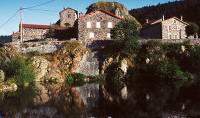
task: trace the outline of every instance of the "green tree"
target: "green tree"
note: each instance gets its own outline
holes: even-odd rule
[[[111,31],[111,38],[115,40],[120,40],[122,41],[121,44],[123,48],[121,50],[126,53],[133,54],[134,54],[134,53],[138,47],[138,40],[137,40],[139,36],[139,31],[140,33],[141,26],[137,20],[133,17],[129,16],[126,16],[125,19],[118,23]]]
[[[128,17],[127,15],[127,17],[116,25],[111,31],[111,38],[115,40],[131,40],[137,38],[139,36],[140,28],[141,30],[141,25],[136,21],[134,17]]]

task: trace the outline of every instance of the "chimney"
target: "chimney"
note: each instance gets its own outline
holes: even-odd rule
[[[146,19],[146,24],[149,24],[149,19]]]
[[[183,16],[181,16],[181,21],[183,21]]]
[[[165,20],[165,16],[163,14],[162,19],[163,22]]]

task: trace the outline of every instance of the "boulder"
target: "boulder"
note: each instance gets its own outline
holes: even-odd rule
[[[46,80],[44,81],[53,81],[59,83],[65,82],[64,81],[64,77],[62,76],[62,72],[57,68],[50,68],[44,79]]]
[[[106,69],[111,65],[115,63],[119,63],[119,69],[121,69],[124,73],[125,75],[127,72],[128,68],[134,68],[134,62],[133,58],[129,56],[125,57],[124,57],[120,55],[116,55],[118,56],[113,56],[106,59],[105,60],[102,65],[101,74],[105,74]]]
[[[5,75],[3,70],[0,70],[0,84],[2,81],[3,83],[5,79]]]
[[[122,87],[121,94],[121,98],[124,100],[126,100],[128,96],[128,92],[127,87],[126,85],[123,89]]]
[[[43,57],[39,56],[34,56],[36,57],[33,57],[32,61],[33,59],[33,66],[35,67],[36,77],[36,81],[42,81],[42,79],[46,74],[48,71],[48,69],[50,62]]]
[[[0,93],[3,92],[7,92],[16,91],[18,87],[17,86],[15,83],[10,84],[8,83],[1,83],[0,86]]]
[[[127,73],[128,67],[128,63],[126,59],[123,59],[121,62],[120,67],[119,67],[124,73],[125,75]]]

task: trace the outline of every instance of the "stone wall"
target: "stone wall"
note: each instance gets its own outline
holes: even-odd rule
[[[40,42],[32,42],[16,43],[13,42],[6,45],[10,45],[10,44],[15,47],[16,47],[19,52],[24,53],[37,52],[41,54],[50,53],[54,52],[61,48],[63,43],[66,41],[42,41]]]
[[[159,20],[158,22],[155,22],[151,24],[146,25],[142,30],[141,35],[141,37],[148,39],[185,39],[187,38],[186,29],[187,23],[186,23],[182,21],[177,18],[174,17],[174,18],[169,19],[162,21],[163,20]]]
[[[159,41],[163,43],[182,43],[186,41],[189,41],[191,45],[200,45],[200,39],[140,39],[139,42],[142,43],[147,43],[149,41]]]
[[[48,33],[49,29],[42,29],[28,28],[23,28],[23,41],[39,40],[46,38],[46,34]]]
[[[114,27],[117,23],[121,21],[121,19],[117,18],[100,11],[96,11],[92,13],[79,18],[78,23],[78,40],[88,43],[86,42],[92,42],[94,40],[109,40],[109,38],[107,38],[107,33],[110,33],[111,29],[112,28],[108,28],[108,22],[112,22],[112,27]],[[94,33],[94,38],[89,38],[89,33],[92,32]],[[87,22],[91,22],[91,28],[87,28]],[[100,28],[96,28],[96,22],[100,22]]]
[[[71,26],[68,27],[73,27],[75,22],[78,17],[78,12],[76,10],[69,8],[68,8],[64,9],[64,10],[60,12],[60,26],[65,27],[66,27],[66,23],[67,23]]]

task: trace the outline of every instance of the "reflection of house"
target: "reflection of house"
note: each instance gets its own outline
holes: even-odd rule
[[[179,19],[175,17],[170,18],[165,20],[163,16],[163,18],[153,22],[149,23],[148,19],[147,22],[143,29],[141,33],[142,38],[149,39],[185,39],[187,38],[186,31],[186,26],[189,24],[185,22],[181,19],[183,18]]]

